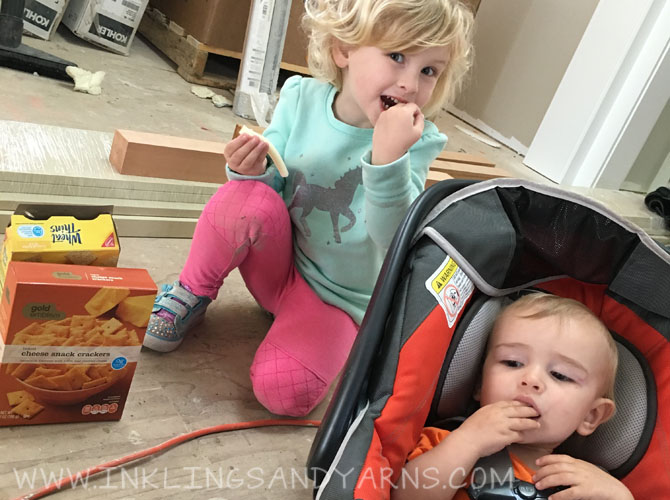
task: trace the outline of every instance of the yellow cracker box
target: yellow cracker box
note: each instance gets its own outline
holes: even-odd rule
[[[0,259],[0,288],[2,285],[9,261],[24,261],[58,263],[81,265],[116,266],[120,249],[117,235],[111,213],[112,206],[41,205],[33,204],[22,204],[17,207],[5,232],[5,238]]]
[[[0,299],[0,426],[45,423],[117,420],[121,417],[137,362],[156,291],[156,287],[146,270],[106,267],[24,262],[9,262],[3,293]]]

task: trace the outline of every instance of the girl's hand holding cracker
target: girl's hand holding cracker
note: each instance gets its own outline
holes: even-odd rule
[[[424,127],[424,117],[419,107],[413,103],[399,103],[382,112],[376,122],[374,128],[372,146],[372,165],[383,165],[395,161],[405,154],[421,137]]]
[[[256,176],[261,175],[265,172],[267,164],[266,156],[269,150],[269,145],[258,137],[243,133],[226,144],[224,148],[224,155],[230,169],[235,172],[244,175]]]
[[[473,447],[479,458],[488,456],[501,450],[511,444],[520,442],[522,438],[522,432],[539,428],[540,423],[532,419],[539,415],[535,409],[517,401],[500,401],[481,408],[464,421],[452,434],[463,436],[463,442]]]
[[[568,488],[550,496],[548,500],[633,500],[634,498],[626,486],[615,478],[593,464],[564,455],[547,455],[537,459],[536,464],[539,468],[533,478],[535,485],[538,489],[545,489],[560,486],[567,486]]]

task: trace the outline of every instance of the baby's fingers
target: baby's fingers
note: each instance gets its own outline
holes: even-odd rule
[[[518,405],[514,404],[516,405],[511,406],[509,411],[510,416],[526,418],[538,417],[539,415],[536,409],[530,406],[524,405],[522,404]]]
[[[529,430],[538,429],[542,426],[538,421],[531,418],[518,418],[514,419],[515,423],[514,430]]]
[[[548,497],[548,500],[582,500],[586,498],[582,492],[577,488],[572,487],[567,489],[566,489],[553,494]]]
[[[570,464],[575,464],[575,459],[569,455],[559,454],[548,454],[550,455],[545,455],[536,460],[536,466],[542,467],[553,464],[563,463]]]
[[[558,486],[569,486],[577,484],[580,481],[578,475],[574,468],[569,463],[553,463],[553,464],[542,467],[534,474],[533,479],[537,488],[542,489],[552,488]]]
[[[561,491],[562,496],[555,497],[551,496],[552,500],[571,498],[579,498],[577,497],[569,496],[579,491],[579,489],[576,484],[574,474],[566,472],[546,476],[542,481],[535,482],[535,486],[538,490],[542,490],[564,486],[568,487],[568,489]],[[556,493],[557,496],[560,493]]]

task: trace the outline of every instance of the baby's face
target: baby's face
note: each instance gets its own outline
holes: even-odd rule
[[[558,317],[548,317],[536,319],[523,318],[507,312],[499,321],[498,327],[492,335],[482,374],[482,385],[478,396],[482,406],[504,400],[519,401],[535,408],[539,415],[535,417],[541,425],[538,429],[524,432],[522,443],[555,447],[576,431],[580,432],[580,425],[589,415],[596,401],[602,396],[608,367],[608,345],[602,333],[593,331],[592,321],[580,319],[565,319],[561,321]]]

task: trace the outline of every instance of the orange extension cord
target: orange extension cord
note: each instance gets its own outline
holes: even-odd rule
[[[31,500],[44,497],[65,487],[71,486],[73,481],[84,479],[96,474],[160,452],[189,440],[210,434],[238,430],[271,426],[293,426],[318,427],[321,422],[313,420],[288,420],[269,419],[263,420],[217,425],[190,432],[173,438],[153,447],[92,467],[22,496],[13,500]]]

